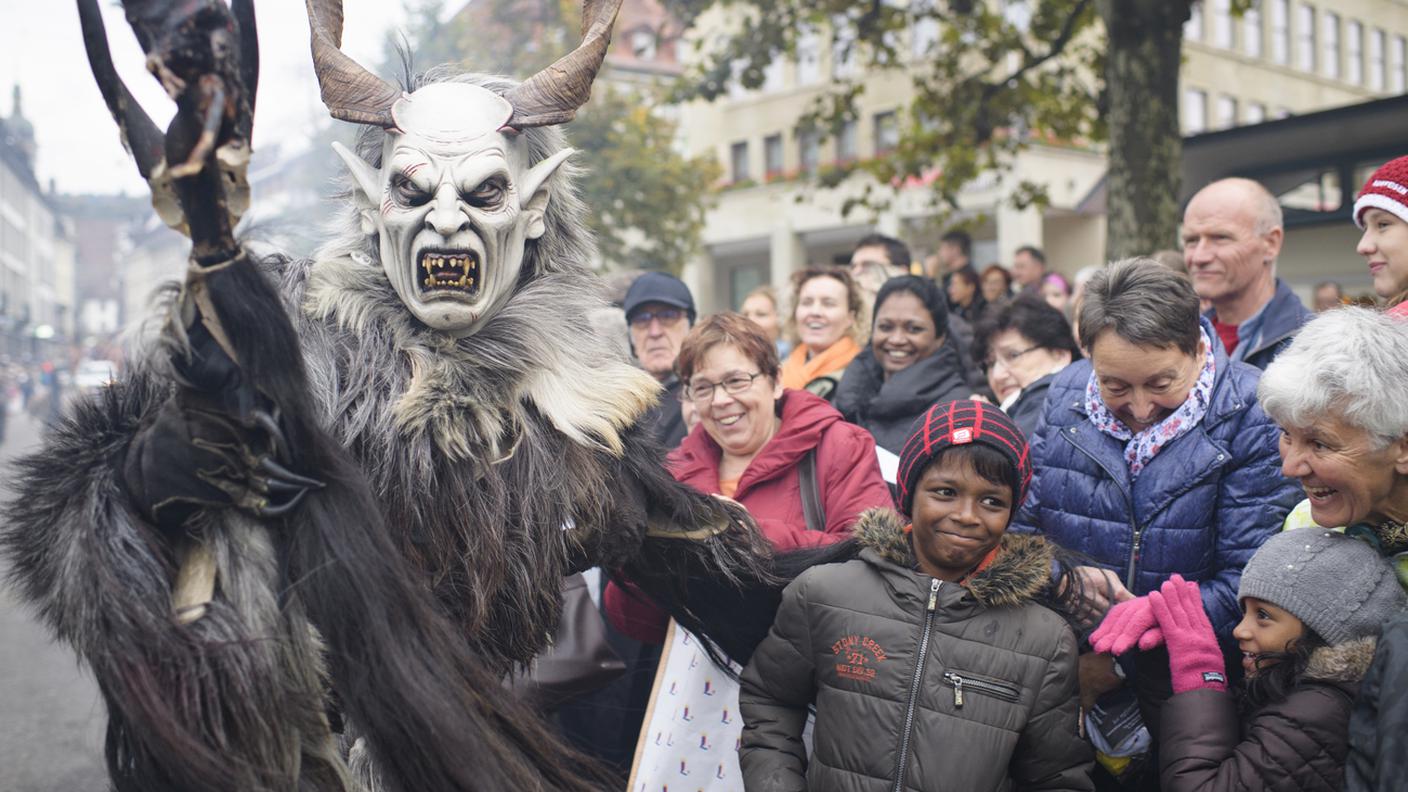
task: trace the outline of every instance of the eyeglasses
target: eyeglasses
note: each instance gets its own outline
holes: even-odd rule
[[[721,387],[726,393],[735,395],[743,393],[750,388],[757,377],[763,376],[762,371],[751,375],[737,374],[731,376],[719,383],[710,382],[706,380],[696,382],[684,388],[681,392],[682,398],[698,403],[708,403],[713,399],[716,388]]]
[[[1000,363],[1005,367],[1010,368],[1016,360],[1029,353],[1041,348],[1040,345],[1034,345],[1026,349],[1016,352],[1010,352],[998,351],[994,357],[984,361],[982,366],[984,371],[988,371],[994,368]]]
[[[662,325],[673,325],[686,314],[683,310],[676,308],[659,308],[652,310],[641,310],[632,315],[629,320],[630,325],[638,327],[647,327],[653,319],[658,319]]]

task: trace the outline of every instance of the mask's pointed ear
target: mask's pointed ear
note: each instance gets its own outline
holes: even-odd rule
[[[542,236],[545,231],[544,217],[550,192],[549,179],[559,166],[575,153],[574,149],[567,148],[560,151],[536,164],[526,172],[519,186],[520,205],[525,215],[526,229],[526,239],[536,239]]]
[[[333,142],[332,147],[348,169],[353,178],[354,188],[354,199],[361,211],[362,232],[368,234],[375,233],[377,229],[373,216],[381,193],[379,172],[359,156],[338,142]]]

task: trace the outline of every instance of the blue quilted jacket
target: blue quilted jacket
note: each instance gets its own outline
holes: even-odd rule
[[[1160,451],[1132,484],[1122,455],[1124,443],[1098,431],[1088,420],[1083,395],[1092,368],[1088,360],[1074,363],[1056,376],[1032,443],[1035,474],[1029,495],[1011,530],[1042,533],[1067,548],[1087,555],[1100,565],[1115,571],[1134,594],[1147,594],[1175,572],[1200,583],[1204,604],[1216,632],[1225,639],[1242,616],[1236,595],[1243,567],[1260,544],[1279,530],[1283,520],[1303,494],[1297,483],[1281,476],[1277,427],[1256,403],[1255,389],[1261,371],[1249,365],[1231,362],[1216,342],[1216,372],[1209,410],[1200,425]]]

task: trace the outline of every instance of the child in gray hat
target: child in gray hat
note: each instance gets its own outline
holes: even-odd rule
[[[1232,633],[1241,650],[1247,686],[1240,696],[1229,695],[1223,658],[1196,585],[1176,575],[1147,597],[1168,652],[1174,695],[1161,707],[1159,739],[1162,789],[1167,792],[1238,790],[1339,790],[1343,784],[1349,716],[1360,682],[1371,661],[1382,623],[1405,608],[1405,594],[1389,564],[1367,543],[1330,530],[1309,527],[1280,533],[1266,542],[1245,566],[1238,594],[1244,616]]]

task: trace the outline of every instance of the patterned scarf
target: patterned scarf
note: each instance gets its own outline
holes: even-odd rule
[[[1204,329],[1200,334],[1207,353],[1196,382],[1184,402],[1170,415],[1158,423],[1135,434],[1106,407],[1101,396],[1096,375],[1093,371],[1087,383],[1085,398],[1085,404],[1090,422],[1100,431],[1116,439],[1126,441],[1124,456],[1132,480],[1136,478],[1160,450],[1191,430],[1201,422],[1208,409],[1215,373],[1215,359],[1210,338]]]

